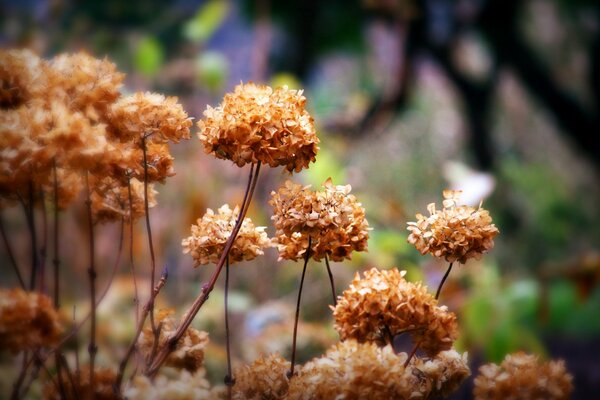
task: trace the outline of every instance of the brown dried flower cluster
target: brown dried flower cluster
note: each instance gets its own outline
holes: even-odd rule
[[[126,388],[124,394],[126,399],[133,400],[161,400],[165,399],[174,400],[188,400],[211,399],[217,398],[211,392],[210,385],[206,377],[206,372],[203,367],[193,373],[183,370],[172,370],[168,368],[163,368],[158,376],[153,381],[147,377],[139,374],[134,377],[130,386]]]
[[[17,107],[25,103],[34,98],[43,96],[46,92],[48,85],[45,67],[40,59],[33,52],[26,50],[0,50],[0,108],[5,109]]]
[[[492,364],[483,365],[479,370],[479,374],[475,379],[474,398],[478,400],[498,400],[503,399],[526,400],[534,399],[555,400],[565,400],[571,398],[572,386],[572,376],[568,373],[563,360],[544,362],[540,362],[536,356],[523,353],[518,353],[507,355],[500,365]]]
[[[235,383],[233,387],[233,399],[240,400],[276,400],[284,398],[288,390],[289,379],[286,374],[290,367],[290,362],[287,361],[278,354],[273,354],[267,357],[262,357],[256,360],[252,363],[238,368],[234,371]]]
[[[381,345],[390,344],[395,336],[402,333],[410,333],[415,344],[432,357],[441,351],[450,349],[458,334],[456,315],[443,306],[438,306],[437,300],[419,283],[408,282],[403,278],[406,272],[395,269],[383,270],[373,268],[365,272],[363,278],[357,273],[349,288],[341,295],[333,312],[336,328],[342,340],[355,339],[361,342],[375,342]]]
[[[208,209],[204,216],[197,220],[197,224],[193,224],[191,228],[191,236],[182,240],[183,254],[190,253],[195,261],[195,266],[211,263],[217,263],[232,232],[239,214],[239,206],[232,210],[226,203],[215,213],[212,209]],[[251,260],[263,254],[263,249],[270,246],[270,241],[265,231],[266,227],[255,227],[250,218],[245,218],[229,254],[230,263],[246,260]]]
[[[298,172],[315,161],[319,140],[316,135],[312,117],[305,109],[306,98],[302,95],[302,91],[291,90],[286,87],[273,89],[268,86],[249,83],[236,86],[233,93],[226,94],[221,105],[215,108],[208,106],[204,113],[204,119],[198,122],[199,138],[204,146],[205,152],[218,158],[231,160],[240,167],[248,163],[255,163],[259,161],[272,167],[284,166],[286,170]]]
[[[144,194],[144,187],[143,183],[134,178],[130,180],[130,188],[109,177],[100,180],[94,184],[94,190],[91,195],[93,218],[98,222],[111,222],[122,218],[126,221],[130,221],[130,210],[134,220],[135,220],[145,215]],[[155,207],[156,203],[155,197],[157,193],[152,184],[148,189],[148,198],[149,208]]]
[[[86,399],[109,400],[121,400],[123,397],[114,392],[114,385],[117,377],[114,370],[106,368],[97,368],[94,372],[94,386],[90,387],[90,370],[89,366],[82,366],[76,379],[69,379],[66,371],[62,370],[62,385],[64,389],[64,397],[55,383],[51,382],[47,383],[44,388],[43,398],[46,400],[69,400]]]
[[[199,331],[191,327],[186,330],[184,334],[178,342],[176,348],[169,356],[166,361],[165,365],[180,369],[184,369],[193,373],[202,368],[204,359],[204,351],[209,341],[208,333],[203,331]],[[165,346],[168,338],[176,330],[177,326],[176,322],[173,317],[174,312],[171,310],[160,310],[155,317],[157,326],[161,325],[158,348]],[[154,335],[150,326],[146,326],[140,336],[138,344],[141,352],[147,358],[151,355],[154,343]]]
[[[317,358],[301,367],[297,376],[290,381],[287,399],[292,400],[327,399],[372,399],[376,400],[399,399],[424,399],[444,397],[455,391],[470,374],[466,352],[463,356],[453,350],[439,353],[435,358],[429,359],[413,358],[410,364],[405,368],[404,363],[408,357],[406,353],[395,354],[391,346],[379,347],[372,343],[359,343],[353,340],[347,340],[331,347],[324,356]]]
[[[34,292],[27,292],[19,288],[13,289],[0,289],[0,351],[7,350],[15,353],[25,350],[52,346],[59,341],[63,328],[60,316],[53,307],[51,300],[45,295]]]
[[[424,216],[420,213],[416,215],[417,222],[409,222],[407,229],[411,232],[408,238],[408,242],[414,245],[421,254],[429,253],[438,258],[443,258],[447,261],[464,263],[471,258],[478,258],[494,246],[493,238],[500,232],[493,223],[488,211],[480,206],[476,208],[458,204],[461,191],[444,190],[443,195],[443,210],[437,210],[434,203],[428,204],[429,217]]]
[[[335,261],[341,261],[346,258],[350,259],[353,251],[366,251],[369,234],[368,222],[365,217],[365,211],[361,204],[356,200],[355,196],[350,194],[351,186],[334,185],[329,178],[323,185],[324,191],[313,192],[308,186],[304,186],[288,181],[276,192],[272,192],[270,203],[274,209],[274,214],[271,218],[274,222],[276,229],[274,241],[279,251],[279,259],[297,260],[302,257],[308,246],[309,236],[311,239],[311,257],[318,261],[326,256]]]

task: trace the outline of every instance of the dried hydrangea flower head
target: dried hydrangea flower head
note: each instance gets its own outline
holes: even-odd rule
[[[191,226],[191,236],[182,240],[183,254],[191,254],[195,262],[195,266],[211,263],[217,263],[233,230],[240,211],[237,206],[232,211],[226,203],[218,209],[216,214],[212,209],[208,209],[204,216]],[[271,243],[265,231],[266,227],[256,227],[250,218],[245,218],[229,253],[229,262],[232,263],[244,260],[249,261],[264,253],[263,249],[269,247]]]
[[[500,365],[492,364],[483,365],[479,370],[479,375],[475,378],[473,395],[476,400],[497,400],[504,399],[527,400],[531,399],[562,400],[571,399],[573,377],[568,373],[563,360],[544,362],[540,362],[536,356],[523,353],[517,353],[507,355]]]
[[[327,399],[372,399],[376,400],[399,399],[426,399],[446,396],[455,391],[470,374],[466,353],[462,356],[453,350],[439,353],[435,358],[429,359],[414,358],[405,369],[404,363],[408,357],[406,353],[395,354],[391,346],[379,347],[372,343],[359,343],[354,340],[347,340],[331,347],[324,356],[315,359],[301,367],[297,376],[290,381],[287,399],[292,400]]]
[[[51,299],[44,295],[36,292],[28,292],[18,288],[13,289],[0,289],[0,351],[7,350],[15,353],[40,347],[50,347],[59,341],[63,328],[60,316],[54,308]]]
[[[283,166],[288,171],[298,172],[315,161],[319,140],[316,135],[313,119],[305,109],[306,100],[301,91],[291,90],[284,86],[274,89],[268,86],[248,83],[236,86],[233,93],[226,94],[221,105],[215,108],[208,106],[204,113],[204,118],[198,122],[199,131],[198,136],[204,146],[205,152],[218,158],[231,160],[240,167],[248,163],[255,163],[259,161],[272,167]]]
[[[372,269],[364,273],[363,279],[358,272],[349,288],[338,299],[336,307],[332,307],[336,328],[342,340],[355,339],[361,342],[375,342],[380,345],[390,344],[394,336],[406,332],[410,333],[414,343],[429,355],[433,356],[441,351],[450,349],[458,335],[456,315],[443,306],[439,306],[437,300],[419,283],[408,282],[403,278],[407,271],[400,271],[396,269],[384,270]]]
[[[31,51],[27,49],[14,49],[8,50],[0,49],[0,109],[16,108],[26,103],[32,99],[45,96],[49,88],[48,75],[49,71],[46,63]]]
[[[164,400],[162,399],[177,400],[213,399],[217,398],[211,395],[210,384],[206,378],[206,370],[202,368],[192,374],[185,370],[171,370],[168,368],[162,368],[159,375],[153,380],[141,374],[137,374],[133,379],[130,385],[125,389],[124,394],[125,398],[131,400]]]
[[[493,239],[499,232],[493,223],[489,212],[481,207],[475,208],[459,204],[460,191],[445,190],[443,194],[444,198],[442,210],[436,210],[434,202],[427,206],[430,216],[416,215],[417,222],[408,222],[407,229],[411,232],[408,238],[408,242],[414,245],[421,254],[429,253],[438,258],[442,258],[449,262],[457,261],[464,264],[470,258],[478,258],[484,253],[490,250],[494,244]]]
[[[237,368],[234,373],[235,381],[233,388],[232,398],[236,400],[278,400],[283,398],[288,390],[289,380],[286,374],[290,367],[290,362],[287,361],[278,354],[273,354],[266,357],[259,358],[250,364]]]
[[[130,210],[134,221],[145,215],[144,192],[144,187],[143,183],[133,177],[130,181],[130,187],[123,185],[111,177],[107,177],[93,183],[93,191],[91,195],[92,209],[94,220],[101,223],[118,221],[123,218],[126,221],[131,221]],[[152,184],[148,186],[148,204],[149,208],[154,207],[157,203],[155,198],[157,193]],[[131,194],[131,206],[130,203],[130,192]]]
[[[94,370],[94,387],[90,387],[90,369],[87,365],[81,367],[80,371],[76,379],[70,379],[64,369],[61,371],[62,377],[61,381],[64,389],[64,397],[61,393],[55,382],[50,382],[45,385],[43,395],[44,400],[67,400],[86,399],[109,400],[121,400],[123,397],[115,393],[113,387],[116,380],[116,373],[112,369],[104,368],[98,368]]]
[[[209,342],[208,332],[200,331],[190,327],[185,332],[181,338],[177,343],[176,348],[168,357],[165,365],[179,369],[184,369],[192,373],[202,368],[204,359],[204,351]],[[158,348],[165,345],[169,337],[177,328],[177,324],[173,316],[174,312],[171,310],[160,310],[155,317],[157,325],[161,325]],[[139,349],[145,357],[150,356],[154,345],[154,335],[150,326],[146,326],[142,332],[138,343]]]
[[[146,137],[151,142],[163,144],[169,142],[177,143],[182,139],[189,139],[192,122],[176,97],[165,97],[161,94],[146,92],[139,92],[120,99],[111,107],[110,119],[111,133],[123,141],[133,141],[138,142],[142,137]]]
[[[144,181],[144,174],[143,151],[140,146],[131,142],[125,142],[123,143],[115,143],[113,148],[114,152],[113,160],[109,165],[109,175],[119,180],[125,185],[127,185],[127,181],[133,178]],[[174,159],[167,144],[159,144],[150,142],[146,144],[147,178],[148,182],[154,182],[165,183],[166,178],[170,177],[175,175],[173,164]]]
[[[350,259],[353,251],[366,251],[369,234],[368,222],[365,217],[365,211],[361,204],[356,200],[355,196],[350,194],[351,185],[334,185],[329,178],[323,185],[324,191],[313,192],[309,186],[304,186],[287,181],[277,192],[272,192],[270,203],[273,207],[274,214],[271,218],[274,222],[276,230],[274,241],[279,251],[279,259],[297,260],[303,257],[308,245],[308,239],[311,238],[311,257],[318,261],[327,255],[334,261],[341,261],[346,258]]]

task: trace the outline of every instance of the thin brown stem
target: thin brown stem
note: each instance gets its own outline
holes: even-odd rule
[[[238,218],[230,236],[225,244],[223,252],[214,272],[209,282],[203,285],[201,291],[194,301],[178,328],[167,340],[166,345],[161,348],[154,362],[151,366],[145,373],[149,377],[155,376],[161,366],[171,352],[175,349],[178,342],[185,332],[202,306],[206,301],[211,291],[213,290],[228,255],[240,229],[253,196],[254,191],[258,180],[261,164],[259,161],[255,168],[252,166],[248,183]]]
[[[435,299],[438,300],[443,286],[450,273],[453,266],[453,262],[450,262],[449,266],[447,270],[440,283],[436,292]]]
[[[334,278],[330,267],[328,255],[326,253],[325,256],[325,261],[329,278],[331,288],[332,292],[333,304],[334,308],[337,304],[337,299],[335,287],[334,282]]]
[[[299,319],[300,308],[302,291],[308,262],[310,258],[311,245],[311,237],[309,236],[307,248],[305,254],[304,264],[300,282],[300,284],[297,301],[293,334],[292,352],[291,359],[291,369],[288,373],[288,379],[294,376],[295,363],[296,355],[297,335],[297,331]]]
[[[30,180],[28,185],[29,193],[29,201],[26,203],[23,198],[20,198],[24,211],[30,236],[31,248],[31,259],[30,290],[34,291],[37,277],[38,264],[37,241],[37,237],[35,225],[34,204],[34,186],[32,181]]]
[[[38,291],[45,293],[46,277],[46,269],[47,249],[48,233],[47,235],[48,225],[47,211],[46,207],[45,196],[43,189],[40,192],[40,204],[42,219],[42,236],[40,250],[39,274],[39,278]]]
[[[54,217],[53,234],[53,259],[52,259],[54,270],[54,305],[56,309],[60,309],[60,280],[59,282],[60,273],[59,238],[59,204],[57,166],[55,158],[53,161],[53,208]]]
[[[13,385],[13,389],[11,395],[11,400],[16,400],[20,398],[20,392],[28,370],[30,365],[33,363],[33,357],[30,359],[28,359],[28,351],[23,352],[23,357],[21,369],[17,378],[17,379]]]
[[[129,208],[129,249],[130,264],[132,277],[134,286],[134,299],[135,311],[136,325],[139,321],[139,301],[137,280],[136,276],[134,258],[133,241],[134,237],[133,220],[133,201],[131,187],[131,181],[128,176],[127,184],[128,188]]]
[[[97,276],[95,266],[95,243],[91,201],[91,197],[89,181],[89,173],[87,170],[85,173],[86,197],[86,204],[88,221],[89,239],[89,267],[88,271],[90,290],[91,324],[89,345],[88,345],[90,377],[90,390],[93,399],[95,391],[95,369],[94,371],[95,357],[97,352],[96,339],[96,284],[95,286]]]
[[[407,358],[406,362],[404,364],[404,368],[407,368],[411,360],[414,356],[416,353],[416,352],[420,345],[420,342],[416,342]]]
[[[232,374],[231,360],[230,337],[229,322],[228,303],[229,281],[229,274],[230,270],[229,259],[228,255],[226,259],[225,277],[224,300],[225,323],[226,339],[227,367],[227,374],[224,379],[224,382],[228,389],[228,399],[231,400],[232,396],[232,388],[235,383],[235,380]]]
[[[3,220],[0,214],[0,233],[2,237],[11,265],[16,275],[20,285],[22,289],[26,289],[25,283],[16,260],[14,254],[11,244],[5,230]]]

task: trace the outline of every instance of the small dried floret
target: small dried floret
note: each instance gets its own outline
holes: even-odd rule
[[[44,97],[48,90],[48,75],[50,72],[46,63],[31,51],[27,49],[18,49],[6,50],[0,49],[0,108],[2,109],[18,107],[34,98]]]
[[[50,382],[45,385],[43,398],[46,400],[67,400],[86,399],[109,400],[120,400],[124,397],[114,391],[114,385],[116,382],[116,374],[114,370],[107,368],[97,368],[94,372],[94,386],[90,387],[90,370],[89,365],[85,365],[80,368],[79,375],[74,379],[70,379],[64,369],[62,371],[62,383],[64,390],[64,397],[54,382]]]
[[[455,391],[470,374],[467,362],[467,354],[461,355],[454,350],[441,352],[435,358],[429,359],[413,358],[405,369],[404,364],[408,356],[404,353],[395,354],[391,346],[379,347],[372,343],[359,343],[354,340],[347,340],[331,347],[324,356],[317,358],[301,367],[298,374],[290,381],[287,399],[292,400],[327,399],[372,399],[376,400],[399,399],[425,399],[446,396]]]
[[[51,300],[45,295],[35,292],[27,292],[19,288],[9,290],[0,288],[0,350],[9,350],[14,353],[24,350],[29,350],[41,347],[48,347],[57,343],[63,330],[61,319],[58,313],[53,307]]]
[[[132,381],[129,387],[126,388],[124,394],[127,399],[132,400],[189,400],[212,399],[216,397],[211,396],[210,385],[206,377],[206,372],[203,367],[193,373],[183,370],[171,370],[168,368],[162,368],[159,375],[153,381],[144,375],[137,374]]]
[[[139,92],[122,98],[112,105],[110,116],[111,133],[123,141],[133,140],[137,143],[143,137],[152,142],[157,143],[178,142],[182,139],[189,139],[192,122],[176,97],[165,97],[161,94],[146,92]]]
[[[186,330],[184,334],[178,342],[175,349],[169,356],[166,361],[165,365],[180,369],[184,369],[192,373],[197,371],[203,366],[204,356],[204,351],[209,341],[208,333],[203,331],[199,331],[191,327]],[[174,312],[171,310],[160,310],[155,317],[156,323],[160,328],[158,348],[166,346],[168,337],[175,332],[177,326],[173,316]],[[154,345],[154,335],[150,326],[146,326],[140,335],[139,344],[139,349],[146,358],[150,356]]]
[[[212,209],[208,209],[204,216],[191,226],[191,236],[182,240],[183,254],[190,253],[195,261],[195,266],[211,263],[218,263],[227,241],[231,235],[240,211],[237,205],[233,211],[226,203],[215,213]],[[265,231],[266,227],[255,227],[250,218],[245,218],[229,253],[229,259],[230,263],[246,260],[251,260],[263,254],[263,249],[270,246],[270,241]]]
[[[520,353],[508,354],[499,366],[495,364],[487,364],[480,367],[479,373],[474,382],[474,398],[478,400],[502,400],[506,399],[523,400],[535,399],[554,400],[565,400],[570,398],[572,390],[572,376],[568,373],[563,360],[544,362],[540,362],[537,356]]]
[[[110,177],[107,177],[95,182],[93,191],[91,195],[93,218],[98,222],[111,222],[123,219],[130,222],[130,210],[133,215],[133,221],[145,215],[144,184],[133,177],[130,181],[130,188],[118,181]],[[156,203],[155,197],[157,192],[151,183],[148,187],[148,204],[149,208],[155,207]]]
[[[438,258],[442,258],[450,262],[457,261],[464,264],[470,258],[480,258],[482,254],[490,250],[494,245],[493,238],[500,232],[493,223],[488,211],[480,206],[476,208],[458,204],[461,191],[444,190],[443,194],[444,198],[442,210],[436,210],[434,202],[428,205],[429,217],[424,216],[420,213],[416,215],[417,222],[408,222],[407,229],[411,232],[408,238],[408,242],[414,245],[421,254],[429,253]]]
[[[235,383],[233,387],[233,394],[232,398],[238,400],[280,400],[287,393],[288,389],[289,380],[286,375],[290,368],[290,363],[284,359],[278,354],[273,354],[267,357],[262,357],[249,364],[236,369],[234,372]]]
[[[83,189],[82,177],[80,171],[75,171],[71,169],[57,167],[56,171],[58,210],[64,210],[74,202]],[[42,186],[42,190],[46,193],[49,199],[54,202],[54,172],[52,171],[49,181]]]
[[[332,307],[336,328],[342,340],[355,339],[361,342],[375,342],[381,345],[390,344],[395,336],[402,333],[410,333],[415,344],[431,356],[441,351],[450,349],[458,335],[456,315],[443,306],[439,306],[436,299],[419,283],[408,282],[403,278],[407,271],[399,271],[395,268],[388,270],[380,270],[374,268],[364,273],[364,279],[357,273],[349,288],[338,299],[336,307]]]
[[[311,238],[310,256],[317,261],[327,256],[334,261],[340,261],[346,258],[350,259],[353,251],[366,251],[369,234],[368,222],[365,217],[365,210],[355,197],[350,194],[351,185],[334,185],[329,178],[323,185],[324,190],[315,192],[307,186],[302,186],[288,181],[276,192],[272,192],[270,203],[274,209],[274,214],[271,218],[274,222],[276,229],[274,241],[279,251],[279,259],[285,259],[296,260],[303,257],[307,249],[309,238]]]
[[[221,105],[215,108],[208,106],[204,114],[204,119],[198,122],[199,131],[198,136],[204,146],[205,152],[218,158],[231,160],[240,167],[248,163],[255,163],[259,161],[272,167],[283,166],[290,172],[294,171],[298,172],[315,160],[319,140],[316,135],[313,120],[305,108],[306,98],[302,95],[302,91],[290,90],[286,86],[274,89],[268,86],[249,83],[236,86],[233,93],[226,94]]]
[[[135,178],[140,181],[144,181],[144,174],[147,173],[148,182],[157,182],[164,183],[167,177],[174,176],[173,159],[168,144],[159,144],[150,142],[146,144],[146,152],[147,172],[144,171],[143,155],[143,151],[139,146],[132,143],[116,143],[114,149],[113,160],[109,164],[110,175],[126,184],[128,179]]]

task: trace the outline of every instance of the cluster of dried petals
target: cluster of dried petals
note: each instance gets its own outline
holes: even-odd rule
[[[136,144],[126,142],[115,144],[114,148],[115,154],[108,167],[111,175],[121,180],[125,185],[128,179],[135,178],[143,182],[146,172],[148,182],[156,182],[165,183],[166,178],[175,175],[173,164],[173,159],[168,144],[158,144],[150,142],[146,144],[146,171],[144,171],[143,150]]]
[[[83,188],[83,182],[82,175],[77,171],[65,168],[57,167],[56,171],[56,189],[54,184],[54,170],[49,180],[49,181],[42,185],[42,189],[44,193],[48,193],[49,201],[53,201],[55,195],[54,191],[56,190],[57,204],[59,210],[65,210],[68,206],[74,202],[77,197],[81,192]]]
[[[146,92],[139,92],[120,99],[112,105],[110,115],[111,134],[115,135],[120,140],[137,142],[144,137],[149,141],[156,143],[178,142],[182,139],[189,139],[192,122],[176,97],[165,97],[161,94]]]
[[[289,385],[289,391],[286,399],[293,400],[326,399],[372,399],[376,400],[393,399],[425,399],[446,396],[455,391],[470,374],[466,354],[462,355],[453,350],[439,353],[435,358],[429,359],[413,358],[408,366],[403,367],[407,357],[406,353],[395,354],[391,346],[379,347],[372,343],[359,343],[354,340],[347,340],[331,347],[324,356],[317,358],[301,367],[297,376],[292,379]]]
[[[365,272],[363,278],[357,273],[349,288],[338,299],[336,307],[332,308],[336,328],[342,340],[355,339],[361,342],[374,342],[383,345],[391,343],[394,336],[404,333],[410,333],[414,343],[432,357],[441,351],[450,349],[458,334],[456,315],[443,306],[439,306],[437,300],[419,283],[408,282],[404,279],[405,271],[400,271],[395,268],[388,270],[380,270],[374,268]]]
[[[114,391],[114,385],[116,381],[116,374],[114,370],[107,368],[96,368],[94,372],[94,383],[93,388],[90,384],[90,369],[88,365],[80,367],[80,371],[76,379],[70,379],[65,370],[62,370],[62,386],[64,390],[64,396],[54,382],[47,383],[44,388],[43,397],[46,400],[67,400],[86,399],[109,400],[120,400],[124,398]]]
[[[13,289],[0,289],[0,350],[7,350],[15,353],[40,347],[50,347],[59,341],[63,328],[60,316],[54,308],[51,299],[44,295],[36,292],[28,292],[18,288]]]
[[[193,373],[183,370],[170,370],[167,368],[162,368],[159,375],[153,381],[144,375],[139,374],[134,377],[130,385],[125,389],[124,394],[125,398],[131,400],[161,400],[165,399],[174,400],[186,400],[209,399],[216,398],[211,395],[210,384],[206,378],[206,372],[203,367]]]
[[[204,351],[209,342],[208,332],[200,331],[190,327],[186,330],[184,334],[178,342],[175,349],[169,356],[166,361],[165,365],[171,367],[188,371],[193,373],[202,368],[204,359]],[[177,325],[174,319],[172,310],[160,310],[155,316],[156,325],[160,327],[160,331],[158,347],[166,346],[168,337],[175,332]],[[150,356],[154,347],[154,342],[155,338],[151,326],[146,326],[141,333],[138,344],[140,351],[146,358]]]
[[[236,400],[275,400],[282,399],[288,391],[289,379],[286,375],[290,368],[290,362],[287,361],[278,354],[273,354],[267,357],[263,357],[259,358],[250,364],[237,368],[234,372],[235,383],[233,387],[233,393],[232,398]]]
[[[408,238],[408,242],[414,245],[421,254],[429,253],[438,258],[442,258],[450,262],[457,261],[464,264],[470,258],[480,258],[482,254],[490,250],[494,245],[493,238],[500,232],[493,223],[489,212],[480,206],[476,208],[464,205],[458,205],[460,195],[460,191],[444,190],[443,210],[436,210],[434,202],[428,205],[429,216],[424,216],[420,213],[416,215],[417,221],[408,223],[407,229],[411,232]]]
[[[95,183],[91,196],[92,213],[96,222],[108,222],[119,221],[123,218],[126,222],[131,220],[131,213],[134,221],[135,220],[145,215],[144,184],[133,177],[129,183],[130,187],[110,177],[106,177]],[[157,204],[155,198],[157,192],[151,183],[148,187],[148,204],[149,208],[153,207]]]
[[[270,203],[273,207],[274,214],[271,218],[274,222],[276,230],[274,242],[277,246],[280,259],[298,260],[304,256],[308,246],[309,236],[311,240],[310,256],[317,261],[327,256],[334,261],[341,261],[346,258],[350,259],[353,251],[366,251],[369,234],[369,228],[364,209],[354,196],[350,194],[351,189],[350,185],[334,185],[329,178],[323,185],[324,190],[315,192],[304,186],[287,181],[277,192],[272,192]]]
[[[217,214],[210,208],[191,228],[191,236],[182,240],[183,254],[189,253],[195,261],[195,266],[218,262],[224,250],[225,244],[231,235],[240,211],[237,205],[233,211],[226,203],[218,209]],[[250,218],[245,218],[228,255],[230,264],[244,260],[249,261],[264,253],[262,249],[269,247],[271,243],[265,231],[266,227],[256,227]]]
[[[573,377],[568,373],[563,360],[544,362],[540,362],[536,356],[523,353],[508,354],[500,365],[492,364],[483,365],[479,370],[479,374],[474,380],[474,398],[478,400],[493,400],[508,399],[523,400],[534,399],[565,400],[571,398]]]
[[[0,109],[16,108],[34,98],[43,96],[48,90],[48,79],[47,75],[48,71],[44,61],[28,49],[16,49],[8,50],[0,49]]]
[[[305,109],[306,100],[301,91],[291,90],[284,86],[274,89],[268,86],[249,83],[236,86],[233,93],[226,94],[221,105],[215,108],[208,106],[204,113],[204,119],[197,122],[200,129],[198,134],[206,153],[211,154],[218,158],[231,160],[240,167],[248,163],[255,163],[259,161],[272,167],[284,166],[285,170],[298,172],[315,161],[319,140],[316,135],[313,119]]]

